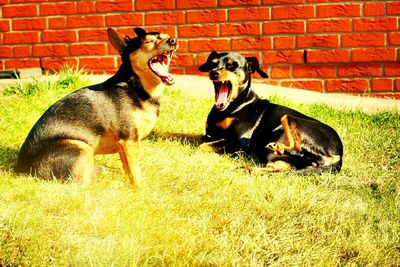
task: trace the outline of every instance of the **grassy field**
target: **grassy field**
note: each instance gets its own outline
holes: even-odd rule
[[[400,266],[400,114],[384,113],[369,115],[359,112],[342,112],[323,105],[304,105],[273,97],[272,101],[291,106],[319,119],[335,128],[343,139],[345,149],[344,164],[341,174],[301,175],[291,172],[279,173],[247,172],[240,167],[254,164],[248,159],[203,153],[193,144],[181,141],[150,138],[143,142],[141,165],[143,180],[140,190],[133,190],[127,184],[118,155],[97,156],[97,163],[107,167],[109,173],[94,178],[87,190],[78,184],[42,180],[14,174],[12,167],[16,160],[19,148],[31,127],[48,106],[62,96],[86,83],[79,73],[68,71],[62,73],[58,82],[50,83],[35,81],[28,85],[15,86],[0,93],[0,266],[140,266],[144,265],[197,266]],[[206,117],[213,100],[208,98],[193,98],[176,90],[167,90],[162,100],[162,110],[155,130],[202,133]]]

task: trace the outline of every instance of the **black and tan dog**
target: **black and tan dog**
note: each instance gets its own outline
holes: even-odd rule
[[[159,98],[165,84],[170,85],[174,83],[173,77],[169,72],[169,67],[173,54],[177,47],[177,39],[157,32],[147,32],[141,28],[134,29],[137,36],[132,39],[117,32],[109,27],[108,32],[109,41],[122,57],[122,63],[117,73],[109,79],[103,83],[80,89],[66,96],[51,106],[34,125],[22,146],[19,155],[16,170],[22,173],[27,173],[49,179],[56,178],[65,180],[71,178],[87,183],[94,169],[94,154],[104,154],[119,153],[125,171],[132,185],[137,185],[140,179],[139,158],[139,152],[140,140],[148,135],[155,124],[159,111]]]
[[[264,99],[260,99],[251,88],[251,74],[258,72],[261,77],[267,78],[269,76],[261,70],[257,58],[253,57],[244,57],[235,53],[222,53],[212,52],[205,63],[199,67],[200,71],[208,73],[215,90],[215,103],[208,116],[206,126],[206,134],[204,138],[205,143],[201,145],[202,150],[220,153],[233,153],[239,151],[244,151],[256,158],[258,162],[266,163],[265,171],[279,171],[290,168],[301,169],[325,170],[333,172],[339,172],[342,164],[343,146],[337,132],[329,126],[315,119],[304,115],[299,112],[284,106],[274,104]]]

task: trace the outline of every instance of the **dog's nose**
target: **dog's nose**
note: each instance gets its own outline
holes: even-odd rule
[[[209,74],[209,78],[212,80],[217,80],[221,74],[219,71],[213,70],[214,71],[210,71]]]
[[[177,38],[169,38],[167,41],[168,44],[173,46],[176,45],[177,45]]]

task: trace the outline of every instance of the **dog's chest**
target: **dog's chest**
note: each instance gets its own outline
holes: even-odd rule
[[[132,112],[132,117],[135,129],[133,129],[137,132],[137,136],[139,140],[145,137],[150,133],[154,126],[156,122],[158,115],[158,106],[153,104],[148,103],[144,103],[142,107],[140,108],[134,109],[133,114]]]

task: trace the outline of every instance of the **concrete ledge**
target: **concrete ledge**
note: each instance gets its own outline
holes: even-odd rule
[[[261,96],[267,98],[271,96],[275,96],[287,99],[293,102],[310,103],[324,103],[330,106],[343,110],[362,111],[368,113],[373,113],[387,111],[396,111],[400,113],[400,100],[384,99],[367,97],[353,96],[344,94],[322,93],[312,91],[269,85],[256,80],[252,84],[252,88]],[[214,93],[213,87],[211,81],[206,77],[185,75],[176,76],[176,87],[179,88],[185,92],[194,96],[213,97]]]
[[[293,102],[310,103],[323,103],[336,108],[344,110],[362,111],[368,113],[372,113],[388,111],[395,111],[400,113],[400,101],[398,100],[365,97],[353,96],[342,94],[322,93],[304,90],[268,85],[256,80],[252,83],[252,88],[261,96],[267,98],[271,96],[275,96],[287,99]],[[176,84],[171,87],[195,97],[213,97],[214,93],[213,86],[208,77],[189,75],[175,75]],[[18,83],[31,81],[31,79],[9,80],[0,80],[0,90],[7,86],[11,86]],[[110,75],[86,75],[91,80],[93,84],[101,83],[110,77]],[[52,75],[50,76],[43,76],[35,79],[42,80],[55,80],[59,77]]]

